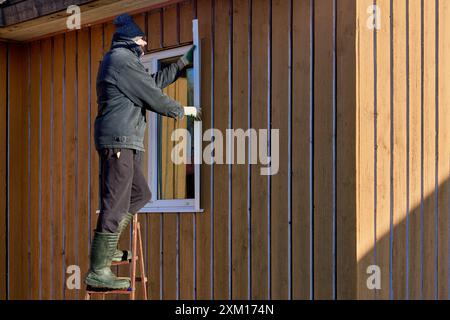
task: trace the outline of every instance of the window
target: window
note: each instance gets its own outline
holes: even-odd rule
[[[200,205],[200,162],[197,157],[201,157],[201,139],[202,127],[200,121],[193,121],[192,118],[185,117],[181,120],[176,120],[148,111],[149,118],[145,144],[147,151],[144,160],[144,170],[147,177],[152,194],[152,200],[140,212],[201,212]],[[194,33],[194,43],[198,47],[194,52],[194,66],[186,68],[175,82],[162,91],[184,105],[199,106],[200,95],[199,58],[200,48],[196,42],[197,38]],[[143,56],[142,61],[148,72],[152,74],[177,61],[191,46],[184,46]],[[177,160],[184,159],[181,163],[172,160],[175,154]],[[196,30],[196,24],[194,20],[194,31]]]

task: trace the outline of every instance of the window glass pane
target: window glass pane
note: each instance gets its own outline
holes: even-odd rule
[[[194,167],[193,160],[194,154],[193,150],[194,126],[193,120],[187,117],[181,120],[176,121],[170,118],[158,115],[157,118],[157,129],[158,133],[157,146],[157,156],[158,160],[157,173],[157,199],[161,200],[180,199],[191,199],[195,197],[195,190]],[[186,68],[178,79],[178,80],[163,90],[167,94],[184,105],[193,105],[193,68]],[[182,135],[182,134],[175,135],[176,140],[172,142],[172,135],[176,129],[185,129],[189,134]],[[160,69],[177,60],[171,59],[160,62]],[[173,156],[177,160],[177,156],[188,160],[180,164],[176,164],[172,159]],[[178,146],[180,152],[174,152],[174,146]]]

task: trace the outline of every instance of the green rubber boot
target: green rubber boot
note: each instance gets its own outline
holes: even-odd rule
[[[119,233],[101,233],[96,231],[92,243],[90,259],[90,268],[84,282],[93,288],[112,289],[116,290],[119,289],[128,289],[130,286],[130,278],[116,277],[110,269],[112,260],[112,256],[116,250],[119,237]]]
[[[130,250],[121,250],[117,248],[116,249],[113,255],[112,261],[115,262],[119,262],[124,261],[131,260],[132,254]],[[117,231],[119,234],[119,238],[122,233],[133,218],[134,215],[130,213],[127,213],[123,219],[119,222],[118,230]]]

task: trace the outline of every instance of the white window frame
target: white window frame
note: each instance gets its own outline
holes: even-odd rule
[[[175,199],[165,200],[157,199],[157,164],[157,139],[158,135],[157,124],[157,114],[150,111],[148,134],[148,139],[149,145],[148,150],[149,154],[148,163],[148,168],[149,186],[152,193],[152,199],[139,211],[142,213],[166,213],[175,212],[179,213],[204,212],[200,207],[200,165],[202,153],[202,121],[194,121],[194,169],[195,199]],[[191,46],[189,45],[149,54],[142,57],[141,61],[151,74],[158,71],[158,64],[160,60],[181,56],[188,51]],[[193,26],[194,45],[197,47],[194,51],[194,106],[199,107],[200,103],[200,47],[198,39],[198,22],[194,19]]]

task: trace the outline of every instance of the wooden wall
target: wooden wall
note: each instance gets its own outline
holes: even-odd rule
[[[6,225],[7,207],[7,153],[3,151],[0,155],[0,221],[4,222],[0,229],[0,247],[5,252],[0,255],[0,299],[6,299],[6,288],[7,284],[6,269],[7,253],[6,249],[7,239]],[[8,63],[7,56],[7,46],[0,42],[0,120],[0,133],[1,145],[7,146],[7,85],[8,81],[6,72]]]
[[[381,31],[367,29],[367,8],[373,0],[189,0],[134,15],[135,20],[149,34],[149,52],[192,42],[191,20],[198,17],[202,44],[202,86],[203,128],[280,129],[280,167],[277,175],[260,176],[261,165],[202,165],[202,206],[205,212],[196,214],[150,214],[141,216],[151,299],[307,299],[448,297],[449,132],[448,87],[449,25],[444,16],[449,9],[447,1],[377,1],[383,10]],[[95,80],[99,63],[109,48],[114,28],[111,21],[24,44],[0,44],[0,137],[9,151],[0,154],[0,219],[7,222],[0,227],[0,299],[77,299],[83,293],[65,288],[66,267],[76,264],[86,273],[92,231],[95,225],[98,202],[98,158],[93,142],[93,124],[97,110]],[[368,291],[366,267],[378,263],[382,272],[382,290]],[[120,242],[130,244],[128,231]]]
[[[200,214],[155,214],[142,216],[151,299],[247,299],[330,299],[356,296],[355,282],[350,280],[356,269],[355,209],[355,72],[344,75],[340,70],[355,70],[354,25],[355,7],[353,1],[215,0],[187,1],[135,15],[135,19],[148,33],[151,51],[191,42],[191,19],[198,17],[202,42],[202,106],[204,110],[204,128],[280,129],[280,168],[278,174],[270,177],[260,175],[260,165],[226,165],[202,166],[202,207],[206,210]],[[114,28],[111,21],[78,31],[55,36],[8,49],[9,65],[8,101],[9,123],[8,127],[10,151],[3,160],[10,163],[10,177],[7,183],[9,206],[5,216],[9,223],[3,230],[7,236],[1,244],[8,247],[2,270],[6,297],[40,299],[81,298],[83,293],[65,288],[65,270],[71,264],[79,265],[84,273],[87,269],[91,230],[95,227],[95,211],[98,206],[98,159],[93,142],[93,123],[96,113],[95,77],[100,60],[109,47]],[[125,233],[122,245],[129,244],[129,234]]]
[[[450,151],[450,84],[448,75],[450,71],[450,24],[447,18],[450,8],[450,4],[447,0],[427,1],[416,0],[402,1],[376,0],[380,10],[380,30],[371,30],[366,25],[369,15],[367,9],[375,1],[363,0],[358,2],[359,27],[357,59],[359,67],[358,74],[358,182],[358,294],[358,298],[399,299],[449,299],[449,253]],[[381,290],[369,291],[366,285],[366,267],[375,264],[381,268]]]
[[[355,20],[356,7],[354,1],[196,1],[202,41],[202,106],[207,109],[203,123],[204,130],[213,127],[223,131],[228,128],[280,129],[280,166],[278,174],[269,177],[260,175],[260,165],[226,165],[202,166],[202,200],[205,213],[196,216],[196,228],[197,298],[286,299],[330,299],[356,296],[356,281],[350,281],[346,275],[356,274],[355,212],[356,208],[355,177],[355,72],[343,76],[337,93],[337,74],[342,70],[355,71]],[[342,135],[337,139],[337,126],[342,126]],[[338,174],[338,167],[350,174],[344,175]],[[338,159],[337,149],[345,150]]]

